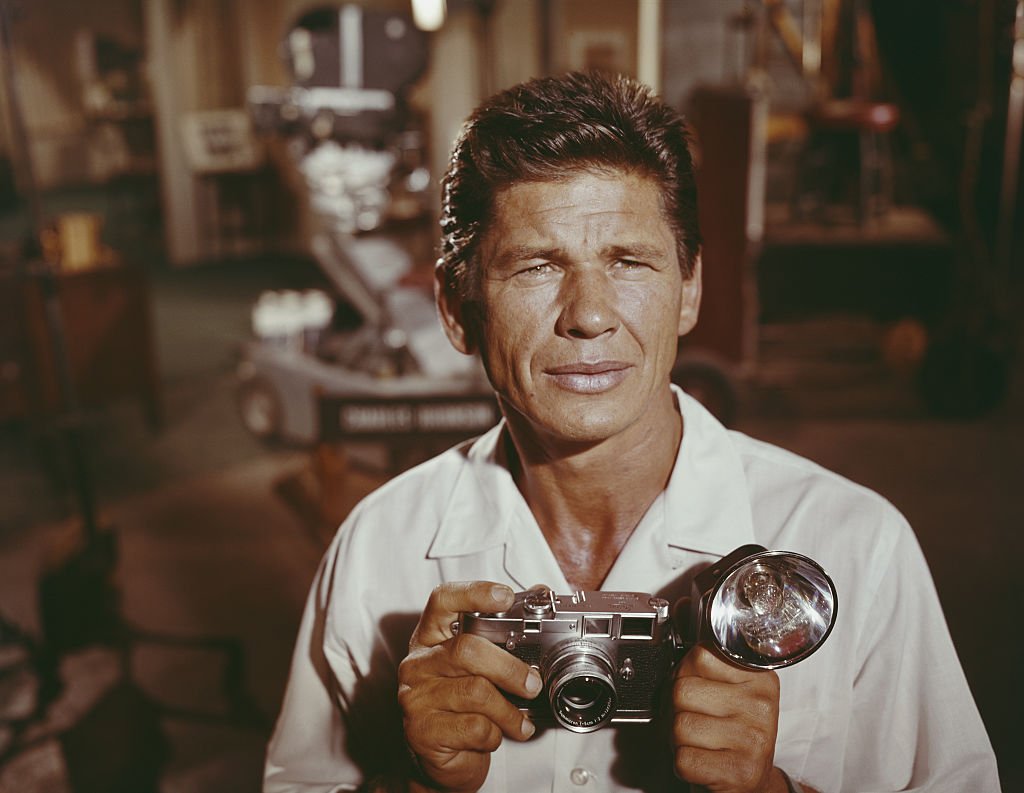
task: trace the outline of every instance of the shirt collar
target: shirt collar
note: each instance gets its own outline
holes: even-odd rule
[[[668,546],[710,554],[725,555],[741,545],[754,542],[753,523],[743,466],[726,429],[698,401],[672,386],[684,421],[683,437],[666,491],[655,503],[664,509],[664,532]],[[466,556],[505,544],[512,517],[522,506],[522,497],[505,463],[503,449],[504,425],[503,421],[472,443],[456,479],[452,494],[428,554],[430,558]]]
[[[670,546],[715,555],[725,555],[741,545],[754,542],[753,520],[745,472],[742,461],[726,428],[698,401],[673,386],[683,418],[683,436],[675,465],[663,498],[667,542]]]
[[[501,449],[505,423],[503,418],[499,424],[481,436],[469,446],[455,481],[452,494],[428,553],[428,558],[439,558],[471,555],[505,543],[509,524],[516,508],[516,500],[523,500],[506,464]]]

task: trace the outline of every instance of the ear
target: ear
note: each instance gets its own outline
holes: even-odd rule
[[[678,333],[680,337],[689,333],[697,323],[702,293],[702,267],[701,256],[699,251],[695,258],[692,273],[682,284],[682,290],[678,329]]]
[[[462,302],[447,285],[445,278],[440,267],[435,267],[434,274],[434,293],[439,316],[444,330],[450,342],[457,351],[471,356],[475,351],[465,319]]]

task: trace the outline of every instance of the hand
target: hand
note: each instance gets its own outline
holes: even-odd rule
[[[786,791],[785,783],[773,765],[779,710],[779,681],[776,672],[745,669],[727,662],[705,647],[698,645],[689,651],[677,667],[672,692],[673,719],[672,734],[676,774],[684,780],[721,793],[769,793],[776,790]]]
[[[533,735],[534,725],[503,695],[501,690],[531,699],[541,691],[542,683],[539,673],[507,651],[478,636],[467,634],[452,635],[451,624],[464,611],[498,612],[511,607],[514,595],[510,588],[486,582],[445,583],[434,590],[412,636],[409,655],[400,663],[398,699],[403,711],[406,740],[421,769],[436,789],[455,791],[477,790],[487,777],[491,754],[500,744],[503,736],[523,742]]]

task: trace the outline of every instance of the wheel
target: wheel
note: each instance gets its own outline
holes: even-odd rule
[[[250,433],[263,440],[274,440],[280,438],[282,429],[282,407],[276,391],[268,381],[260,377],[256,377],[244,381],[239,385],[237,395],[238,407],[243,424]]]
[[[738,402],[736,390],[730,377],[719,367],[709,362],[683,359],[676,363],[671,376],[672,382],[679,386],[687,393],[699,401],[725,426],[731,426],[735,421],[738,410]]]

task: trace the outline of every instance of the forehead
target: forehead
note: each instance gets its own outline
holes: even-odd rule
[[[598,236],[617,235],[654,235],[674,244],[674,236],[666,219],[659,186],[654,179],[632,172],[601,170],[574,173],[556,180],[519,182],[501,189],[495,195],[488,237],[491,244],[485,247],[502,247],[514,237],[518,243],[524,237],[588,239]]]

